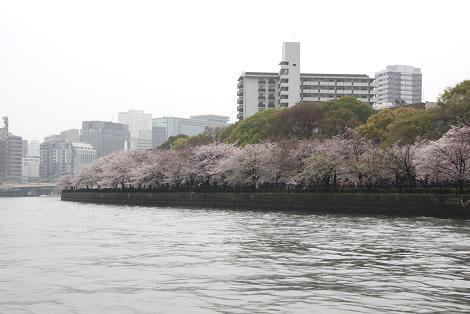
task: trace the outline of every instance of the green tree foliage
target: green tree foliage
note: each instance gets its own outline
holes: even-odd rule
[[[273,129],[273,138],[278,139],[306,139],[310,138],[319,131],[321,121],[324,115],[324,111],[320,102],[301,102],[292,107],[284,109],[282,109],[273,117],[275,121],[272,123],[275,127]]]
[[[387,130],[388,134],[386,140],[387,144],[397,143],[402,144],[411,144],[422,139],[426,139],[433,140],[438,138],[442,135],[438,127],[438,119],[439,115],[437,110],[418,110],[420,109],[407,112],[402,112],[405,114],[397,114],[395,120],[388,125]]]
[[[434,140],[440,137],[450,129],[451,125],[461,124],[470,125],[470,81],[464,81],[451,88],[446,89],[439,99],[439,107],[427,110],[421,109],[405,108],[401,108],[394,110],[384,109],[369,117],[366,123],[357,127],[358,132],[372,140],[388,145],[395,143],[402,144],[409,144],[422,139]]]
[[[462,82],[451,88],[446,89],[440,97],[438,102],[443,114],[447,119],[448,124],[461,124],[470,125],[470,79]]]
[[[369,105],[361,101],[354,97],[348,96],[349,97],[344,97],[326,102],[324,103],[323,107],[325,112],[329,112],[343,109],[347,109],[351,111],[354,115],[356,120],[360,123],[365,123],[369,117],[375,113],[375,110]]]
[[[205,132],[194,136],[183,138],[184,137],[179,138],[174,142],[173,147],[173,148],[177,149],[193,147],[204,145],[207,145],[214,142],[216,140],[215,139],[209,132]]]
[[[170,138],[161,148],[196,146],[216,142],[232,143],[238,146],[259,143],[268,140],[281,142],[296,139],[327,138],[345,133],[349,129],[355,129],[360,133],[373,141],[387,146],[394,144],[406,145],[421,139],[435,140],[441,136],[449,129],[451,125],[462,124],[470,125],[470,81],[465,81],[445,90],[439,99],[439,107],[427,110],[402,107],[394,110],[387,109],[376,112],[367,104],[360,101],[353,97],[345,97],[325,102],[300,102],[293,107],[282,109],[272,109],[257,113],[242,121],[223,128],[208,129],[204,134],[190,137],[182,136],[175,138]]]
[[[187,139],[189,136],[181,134],[180,134],[176,136],[171,136],[161,145],[157,148],[164,149],[170,149],[174,147],[176,142],[181,139]]]
[[[387,128],[396,118],[397,114],[401,112],[405,113],[409,112],[415,109],[406,108],[402,108],[394,111],[388,109],[384,109],[369,117],[366,123],[358,127],[357,129],[360,134],[367,137],[375,142],[384,142],[388,137],[388,132]]]
[[[280,110],[278,109],[272,109],[256,113],[256,114],[238,123],[233,127],[226,131],[231,134],[224,134],[223,137],[226,138],[226,142],[234,144],[238,146],[244,146],[248,144],[253,144],[261,142],[271,138],[273,133],[275,117]]]
[[[208,130],[201,136],[191,137],[185,140],[181,139],[176,143],[176,147],[200,145],[212,142],[221,142],[230,143],[240,146],[259,143],[267,140],[278,141],[297,139],[323,138],[341,134],[365,122],[374,111],[369,105],[362,102],[353,97],[343,97],[343,98],[326,102],[300,102],[293,107],[282,109],[273,109],[260,112],[225,128],[219,128]]]

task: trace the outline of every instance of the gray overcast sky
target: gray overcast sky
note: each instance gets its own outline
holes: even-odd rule
[[[336,73],[364,73],[372,76],[387,65],[403,64],[421,67],[423,74],[423,99],[433,101],[445,88],[470,77],[470,19],[470,1],[410,1],[333,1],[143,1],[40,1],[0,0],[0,115],[9,115],[12,132],[25,138],[41,140],[44,136],[72,128],[80,128],[82,120],[116,120],[118,110],[141,109],[156,116],[187,116],[195,114],[221,114],[236,117],[236,80],[242,71],[278,71],[283,41],[301,41],[301,72]]]

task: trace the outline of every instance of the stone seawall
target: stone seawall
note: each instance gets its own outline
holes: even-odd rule
[[[159,207],[186,207],[209,208],[225,208],[263,210],[294,210],[314,212],[332,212],[353,214],[413,216],[429,216],[447,218],[470,218],[470,195],[460,196],[453,195],[397,194],[353,194],[263,193],[193,193],[117,192],[97,192],[63,192],[60,198],[64,201],[152,206]]]

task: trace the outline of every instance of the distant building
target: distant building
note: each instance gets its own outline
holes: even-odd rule
[[[129,126],[125,124],[119,123],[100,121],[83,121],[80,139],[81,142],[91,144],[96,151],[96,159],[112,153],[128,149],[130,144],[130,137]]]
[[[72,149],[73,171],[73,175],[78,175],[85,165],[91,164],[91,163],[96,160],[96,152],[91,144],[83,143],[71,143]]]
[[[6,152],[6,181],[11,182],[20,182],[22,174],[22,137],[9,134],[7,139]]]
[[[300,73],[300,42],[285,42],[283,46],[279,72],[242,72],[237,83],[237,119],[242,120],[260,111],[282,107],[291,107],[299,101],[326,101],[346,96],[351,96],[371,105],[373,101],[373,79],[364,74],[334,74]]]
[[[129,126],[129,129],[131,141],[130,149],[138,149],[137,144],[139,143],[138,138],[143,135],[144,137],[140,139],[144,142],[148,141],[147,135],[152,133],[152,115],[148,114],[141,110],[131,110],[127,112],[118,112],[118,122]],[[148,131],[151,133],[143,132],[143,133],[140,131]],[[151,138],[150,141],[151,144]]]
[[[153,126],[152,129],[152,147],[154,148],[158,147],[163,144],[166,140],[167,139],[166,134],[166,127]]]
[[[28,156],[40,157],[40,144],[38,141],[32,140],[28,140]]]
[[[68,129],[70,130],[63,131],[60,133],[60,137],[61,136],[71,143],[80,141],[80,130],[78,129]]]
[[[27,157],[28,155],[28,140],[22,140],[22,157]]]
[[[63,139],[53,139],[40,144],[40,179],[46,181],[53,181],[66,175],[77,175],[84,166],[93,162],[96,158],[96,152],[90,144],[82,143],[70,143]]]
[[[385,70],[376,73],[374,85],[374,109],[383,109],[401,105],[422,103],[422,78],[421,69],[410,66],[395,65],[393,66],[387,66]]]
[[[22,167],[21,182],[26,183],[37,182],[39,178],[40,158],[40,145],[38,141],[30,140],[23,140],[22,146]]]
[[[207,128],[224,127],[228,125],[229,117],[216,115],[200,115],[196,116],[192,116],[189,118],[166,117],[153,119],[154,134],[159,134],[159,141],[154,142],[155,147],[160,145],[170,137],[172,136],[183,135],[193,136],[204,132]]]
[[[131,139],[131,147],[132,147],[136,150],[144,150],[151,149],[152,147],[152,130],[142,130],[140,131],[139,132],[139,136]]]
[[[24,183],[28,183],[35,182],[39,180],[40,168],[40,157],[38,156],[30,156],[26,157],[23,157],[22,160],[22,180],[20,180]]]
[[[22,137],[13,135],[9,131],[9,126],[8,117],[3,117],[4,127],[0,129],[0,182],[21,182],[22,153],[23,142]]]
[[[73,153],[71,144],[62,139],[50,139],[40,144],[40,179],[44,181],[53,181],[67,175],[73,175]]]
[[[6,180],[7,156],[7,141],[8,133],[6,128],[0,128],[0,182],[2,182]]]

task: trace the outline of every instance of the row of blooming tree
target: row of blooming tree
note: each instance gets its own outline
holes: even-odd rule
[[[267,186],[278,188],[293,187],[307,190],[317,186],[359,186],[370,187],[379,184],[416,186],[416,184],[453,183],[463,192],[464,184],[470,180],[470,126],[452,127],[452,128],[437,141],[419,141],[413,144],[382,147],[352,131],[340,136],[322,140],[306,140],[277,143],[268,142],[237,147],[229,144],[219,143],[179,149],[122,152],[104,157],[83,169],[80,175],[75,177],[64,177],[59,183],[60,189],[169,189],[176,190],[186,187],[242,187],[259,188]]]

